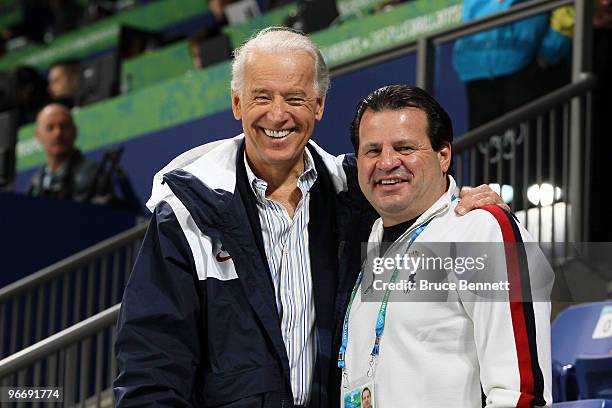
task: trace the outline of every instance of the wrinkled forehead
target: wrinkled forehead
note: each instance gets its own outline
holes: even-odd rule
[[[403,107],[398,109],[389,109],[375,110],[368,108],[365,110],[360,121],[358,133],[359,141],[360,146],[370,146],[408,142],[420,144],[430,145],[430,139],[428,133],[428,120],[426,112],[418,108],[410,107]]]
[[[360,129],[364,127],[383,128],[409,129],[420,130],[427,134],[428,124],[428,120],[427,113],[420,108],[409,106],[397,108],[384,107],[377,109],[373,109],[369,107],[364,110],[360,122]]]
[[[288,58],[293,58],[299,56],[307,56],[311,62],[312,68],[314,70],[315,60],[312,54],[306,50],[297,46],[293,47],[289,46],[277,47],[277,48],[269,46],[254,46],[246,55],[246,62],[248,63],[267,56],[279,58],[283,57]]]
[[[249,54],[245,60],[245,80],[257,81],[261,79],[284,81],[291,79],[307,79],[310,85],[314,88],[316,84],[316,72],[315,61],[309,53],[301,49],[294,50],[296,51],[286,50],[255,50]]]

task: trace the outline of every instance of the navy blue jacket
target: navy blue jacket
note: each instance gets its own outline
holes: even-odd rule
[[[242,138],[235,138],[216,145],[203,155],[198,152],[180,168],[166,173],[154,199],[155,211],[125,293],[119,318],[116,345],[119,373],[114,385],[117,406],[293,407],[293,399],[289,378],[289,365],[281,333],[273,287],[266,259],[255,201],[247,180],[243,159],[244,144]],[[369,206],[355,207],[347,191],[349,183],[355,186],[352,175],[347,182],[346,171],[354,172],[354,159],[334,159],[311,142],[309,146],[319,176],[310,193],[310,211],[309,234],[311,238],[309,246],[318,338],[316,363],[310,399],[310,408],[337,406],[339,391],[336,365],[339,325],[346,301],[359,267],[359,256],[341,258],[356,260],[350,264],[339,264],[340,252],[359,250],[358,241],[366,236],[374,218]]]

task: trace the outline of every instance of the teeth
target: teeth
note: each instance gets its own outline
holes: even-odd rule
[[[274,138],[282,138],[288,135],[291,131],[289,130],[278,130],[278,131],[266,129],[264,127],[264,133],[268,136]]]
[[[382,179],[380,183],[384,185],[396,184],[397,183],[401,182],[401,180],[399,179]]]

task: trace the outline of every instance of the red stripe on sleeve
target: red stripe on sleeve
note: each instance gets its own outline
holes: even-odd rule
[[[516,245],[517,240],[512,227],[511,222],[507,214],[498,205],[489,205],[481,208],[492,214],[497,221],[501,229],[504,243],[509,245],[505,245],[506,264],[509,284],[509,294],[511,315],[520,377],[520,389],[521,395],[517,404],[517,408],[529,408],[532,400],[534,399],[534,379],[531,367],[531,358],[524,313],[520,270],[517,256]]]

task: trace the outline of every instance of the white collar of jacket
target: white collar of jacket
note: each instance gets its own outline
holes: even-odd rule
[[[233,138],[216,141],[196,147],[178,156],[158,172],[154,176],[151,196],[145,205],[153,212],[158,203],[174,195],[171,190],[163,181],[163,174],[179,168],[192,174],[213,190],[219,189],[234,193],[236,185],[236,161],[239,148],[244,138],[244,133]],[[332,182],[337,193],[348,190],[347,179],[342,166],[344,155],[335,157],[324,150],[311,140],[308,144],[322,159],[330,175]]]
[[[413,225],[395,241],[401,240],[407,234],[409,234],[424,223],[433,218],[437,218],[446,214],[451,210],[454,192],[456,188],[456,183],[453,177],[449,175],[447,175],[449,185],[445,193],[427,210],[420,216],[417,219]],[[374,223],[368,242],[372,244],[378,244],[382,240],[383,232],[384,231],[382,218],[378,218]]]

